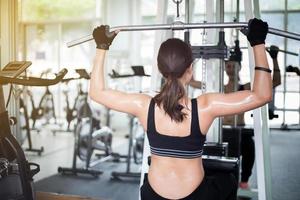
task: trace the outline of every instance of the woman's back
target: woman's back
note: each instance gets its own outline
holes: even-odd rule
[[[188,100],[186,105],[182,104],[184,107],[182,111],[187,115],[181,123],[176,122],[160,108],[155,104],[153,100],[150,103],[148,113],[148,117],[147,132],[152,154],[151,159],[151,163],[148,176],[149,182],[154,191],[165,198],[174,199],[179,199],[187,196],[193,192],[200,184],[204,176],[204,171],[202,165],[202,161],[201,157],[202,153],[202,147],[206,136],[202,134],[199,127],[199,116],[197,110],[197,99],[192,100],[194,101]],[[180,192],[174,194],[174,190]]]

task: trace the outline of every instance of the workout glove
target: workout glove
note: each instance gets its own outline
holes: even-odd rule
[[[277,46],[273,45],[272,44],[268,50],[267,50],[270,55],[272,59],[276,59],[277,57],[279,48]]]
[[[108,50],[113,40],[117,34],[118,33],[114,32],[115,31],[109,32],[109,26],[107,25],[101,25],[101,26],[94,29],[93,32],[93,37],[95,41],[96,45],[97,48],[100,49]]]
[[[241,30],[242,33],[247,36],[247,38],[249,42],[252,47],[256,45],[262,44],[266,44],[265,43],[266,36],[268,32],[268,24],[259,19],[255,18],[251,19],[250,19],[248,23],[248,28],[244,29]]]

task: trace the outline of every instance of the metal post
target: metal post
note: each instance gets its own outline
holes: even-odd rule
[[[219,62],[219,91],[220,93],[224,93],[224,72],[225,64],[223,59],[220,59]],[[222,117],[219,117],[218,120],[218,143],[222,143],[223,141],[222,127],[223,123]],[[220,0],[220,23],[223,23],[224,21],[224,0]],[[222,32],[224,32],[224,29],[222,27],[220,30],[220,34]],[[222,33],[224,34],[226,33]],[[219,39],[220,41],[220,38]]]
[[[189,0],[185,0],[185,21],[186,23],[190,23],[190,1]]]
[[[238,76],[239,78],[239,72],[238,68],[242,66],[235,66],[237,65],[235,62],[234,79],[234,90],[235,92],[238,91],[238,87],[239,81]],[[236,8],[236,22],[239,22],[240,11],[239,7],[240,9],[240,1],[238,0],[235,2],[237,3]],[[237,125],[238,115],[234,115],[234,127],[238,126]],[[236,40],[239,40],[239,30],[236,30]],[[240,65],[240,61],[238,64]]]
[[[299,124],[299,128],[300,126],[300,101],[299,103],[298,112],[299,122],[298,120]],[[298,59],[299,63],[298,61],[299,64],[298,65],[300,68],[300,47],[299,49]],[[300,76],[298,76],[299,82],[299,92],[298,90],[299,94],[299,100],[300,98]]]
[[[237,0],[236,3],[237,3],[236,8],[236,22],[239,22],[240,14],[240,0]],[[236,38],[239,39],[239,30],[237,30],[236,33]]]
[[[257,174],[258,196],[258,200],[267,200],[272,199],[271,186],[271,177],[270,156],[269,137],[269,133],[267,113],[267,105],[260,108],[258,108],[253,111],[254,120],[254,124],[255,150],[256,160]],[[246,19],[250,19],[254,17],[252,10],[252,1],[244,0]],[[248,42],[249,66],[250,70],[252,83],[253,83],[253,70],[254,63],[253,56],[253,52]],[[258,0],[254,0],[254,9],[255,17],[260,18],[260,13],[259,4]]]
[[[286,61],[287,59],[287,54],[285,54],[284,57],[284,72],[283,89],[283,121],[281,126],[284,127],[285,127],[286,123],[285,122],[285,117],[286,113],[285,109],[286,105],[286,74],[287,76],[286,72],[285,67],[287,63]],[[285,4],[284,19],[284,30],[287,30],[287,0],[285,0]],[[287,40],[288,39],[284,38],[284,50],[287,50]]]

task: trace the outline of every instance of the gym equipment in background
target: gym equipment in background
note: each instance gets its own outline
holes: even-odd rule
[[[80,105],[79,106],[81,100],[86,98],[86,94],[83,92],[81,83],[79,83],[78,86],[78,91],[73,104],[71,107],[69,100],[68,91],[63,91],[64,97],[65,95],[66,104],[65,111],[66,113],[67,129],[61,131],[66,131],[68,132],[73,131],[75,130],[71,130],[70,127],[72,121],[77,118],[77,112]],[[75,70],[79,77],[72,78],[68,78],[61,80],[63,81],[61,82],[66,84],[66,87],[70,81],[78,80],[82,79],[89,80],[90,78],[85,69],[77,69]],[[58,132],[58,130],[55,131]]]
[[[28,162],[21,147],[16,139],[11,132],[10,125],[13,125],[17,123],[15,118],[9,118],[8,113],[6,110],[3,89],[2,85],[11,83],[12,84],[32,86],[51,85],[58,83],[64,76],[67,72],[66,68],[59,72],[55,79],[44,79],[32,77],[16,78],[31,65],[31,62],[25,62],[17,63],[13,62],[8,64],[5,68],[4,72],[0,71],[0,145],[0,164],[1,168],[0,187],[0,199],[12,199],[35,200],[35,194],[33,186],[33,176],[40,171],[38,164]],[[9,70],[9,74],[5,72]]]
[[[35,129],[35,126],[36,120],[43,118],[46,119],[46,124],[48,124],[51,118],[54,118],[56,124],[56,119],[54,103],[53,95],[49,89],[48,85],[47,87],[46,85],[46,89],[39,102],[38,107],[35,107],[34,101],[32,93],[28,90],[27,89],[27,93],[30,98],[32,109],[31,113],[32,125],[32,129]],[[45,70],[47,71],[42,72],[40,77],[47,76],[51,71],[51,69]]]
[[[108,127],[100,127],[100,120],[96,119],[89,104],[88,99],[88,93],[83,91],[80,84],[78,95],[75,101],[74,106],[74,110],[75,108],[77,113],[76,120],[77,118],[77,123],[74,129],[74,145],[73,160],[72,167],[68,168],[58,167],[58,172],[62,174],[71,174],[75,175],[80,174],[89,174],[95,177],[97,177],[103,173],[102,171],[92,169],[92,165],[91,160],[93,154],[95,150],[100,151],[105,153],[96,155],[100,159],[94,163],[98,163],[106,160],[112,158],[118,157],[118,155],[113,153],[111,148],[112,140],[112,130]],[[76,71],[80,76],[80,77],[89,80],[90,76],[85,69],[77,69]],[[85,163],[84,167],[82,168],[77,167],[77,157]]]
[[[25,131],[26,132],[26,136],[28,143],[28,147],[24,149],[26,150],[24,151],[34,152],[38,154],[40,156],[44,150],[44,147],[42,146],[39,148],[33,148],[31,136],[31,132],[30,125],[29,121],[30,121],[27,109],[27,107],[24,102],[22,97],[21,96],[19,100],[20,102],[20,109],[21,117],[22,115],[24,120],[23,120],[19,123],[21,123],[21,131]]]
[[[143,129],[140,125],[137,118],[133,116],[129,116],[130,120],[129,121],[129,127],[130,127],[128,139],[128,152],[126,156],[126,170],[123,172],[119,172],[113,171],[111,174],[111,178],[114,180],[122,180],[122,176],[124,178],[140,178],[141,173],[139,172],[133,172],[131,171],[131,167],[132,157],[136,164],[142,164],[143,154],[144,138],[145,134]],[[131,66],[131,68],[134,73],[132,74],[128,74],[122,75],[118,73],[115,71],[113,71],[113,75],[111,75],[111,78],[116,79],[121,78],[138,77],[140,78],[145,77],[149,77],[150,75],[145,74],[143,66]]]

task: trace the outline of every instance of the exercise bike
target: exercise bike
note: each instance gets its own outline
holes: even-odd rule
[[[66,131],[69,132],[74,131],[70,129],[71,123],[71,122],[77,118],[77,111],[79,107],[79,103],[82,98],[85,98],[85,95],[82,89],[82,85],[80,84],[79,83],[78,90],[76,97],[72,106],[70,104],[68,93],[68,91],[67,90],[63,91],[64,96],[65,96],[66,105],[65,109],[66,115],[67,127]],[[76,69],[75,71],[80,75],[78,76],[80,77],[63,79],[61,82],[68,86],[68,83],[71,81],[83,79],[89,80],[89,76],[86,72],[85,69]]]
[[[26,136],[28,143],[28,147],[24,150],[27,151],[36,153],[40,156],[44,150],[44,147],[42,146],[39,148],[33,148],[31,136],[31,131],[29,121],[30,121],[28,113],[27,107],[24,102],[22,97],[20,95],[19,101],[20,111],[21,117],[22,115],[23,121],[22,119],[20,123],[21,125],[21,129],[22,133],[24,131],[26,132]]]
[[[89,104],[88,99],[88,93],[83,91],[81,85],[79,85],[79,90],[77,98],[75,101],[74,106],[76,109],[77,117],[76,115],[77,123],[74,129],[74,142],[73,163],[71,168],[66,168],[58,167],[58,172],[64,174],[89,174],[95,177],[97,177],[104,172],[97,170],[93,170],[91,167],[91,159],[93,154],[95,150],[104,152],[96,155],[100,158],[104,158],[99,161],[104,161],[112,157],[117,157],[118,155],[113,153],[111,148],[112,140],[112,132],[110,128],[106,127],[100,127],[100,120],[95,117]],[[89,75],[85,69],[79,69],[75,71],[80,74],[80,77],[84,77],[84,79],[90,79]],[[77,157],[81,160],[85,162],[85,166],[82,168],[77,168]]]
[[[54,103],[53,95],[49,89],[49,88],[47,85],[46,88],[45,92],[40,99],[38,107],[36,107],[34,102],[33,95],[29,90],[27,90],[27,94],[30,98],[32,110],[31,113],[32,125],[32,129],[35,129],[35,125],[36,121],[42,118],[45,118],[46,120],[46,124],[48,124],[51,118],[54,118],[56,124],[57,121],[56,118]],[[41,79],[44,75],[46,76],[50,73],[51,69],[49,69],[42,73],[41,74]]]
[[[121,180],[121,178],[140,178],[140,172],[134,172],[131,170],[131,166],[132,158],[133,158],[135,164],[141,164],[143,159],[144,133],[144,131],[142,127],[141,127],[137,118],[133,116],[129,116],[130,120],[129,124],[130,128],[128,139],[128,152],[126,156],[126,169],[124,172],[120,172],[114,171],[111,174],[111,179],[116,180]],[[143,66],[131,66],[131,70],[132,69],[134,73],[132,74],[120,74],[114,70],[113,69],[112,74],[109,74],[111,78],[116,79],[121,78],[138,77],[142,78],[143,77],[149,77],[150,75],[145,74]]]
[[[9,84],[9,83],[13,84],[31,86],[41,86],[41,84],[48,85],[53,85],[59,82],[68,71],[64,68],[56,77],[55,79],[44,79],[32,77],[22,78],[16,78],[31,65],[31,62],[23,61],[25,62],[11,62],[3,68],[0,72],[0,143],[0,181],[0,199],[2,200],[10,199],[31,200],[35,200],[35,195],[33,187],[33,176],[40,171],[38,164],[28,162],[20,145],[14,136],[11,131],[10,126],[15,124],[18,122],[13,118],[9,118],[5,105],[4,95],[2,85]]]

